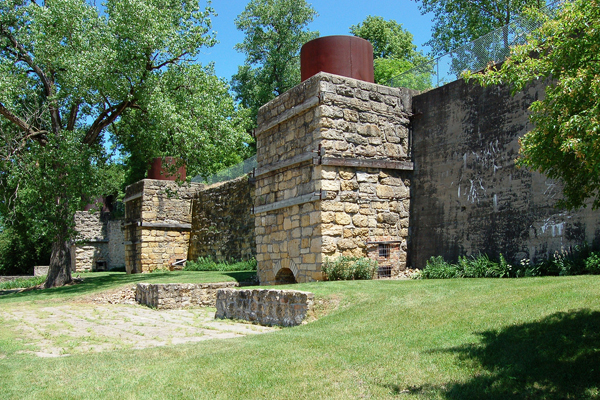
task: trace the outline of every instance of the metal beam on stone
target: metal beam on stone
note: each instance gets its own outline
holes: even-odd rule
[[[267,131],[293,117],[298,115],[303,112],[318,105],[320,101],[319,97],[315,96],[307,101],[289,109],[280,114],[274,119],[265,126],[255,130],[255,137],[266,131]]]
[[[255,178],[269,173],[275,171],[295,165],[306,161],[311,160],[316,157],[315,153],[311,152],[303,153],[286,160],[276,163],[272,165],[256,169],[254,176]]]
[[[139,225],[143,227],[157,228],[178,229],[187,229],[191,230],[191,224],[183,223],[159,223],[147,222],[143,222]]]
[[[396,161],[372,159],[341,158],[336,157],[323,157],[321,160],[321,165],[328,166],[354,167],[371,168],[376,168],[396,170],[402,170],[411,171],[415,168],[413,162],[409,161]]]
[[[292,206],[306,203],[318,200],[327,195],[325,191],[316,192],[303,195],[293,198],[280,201],[265,205],[254,207],[254,214],[257,214],[280,209]]]

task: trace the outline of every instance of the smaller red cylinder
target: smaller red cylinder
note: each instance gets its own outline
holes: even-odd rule
[[[370,42],[359,37],[353,36],[343,36],[328,36],[315,39],[304,44],[301,50],[301,76],[302,82],[321,71],[348,77],[374,83],[373,49]]]
[[[147,175],[149,179],[163,180],[174,181],[178,179],[181,180],[186,180],[186,166],[184,165],[180,167],[172,175],[169,171],[169,166],[177,164],[177,158],[171,157],[166,157],[162,158],[158,157],[153,159],[150,164],[149,170]]]

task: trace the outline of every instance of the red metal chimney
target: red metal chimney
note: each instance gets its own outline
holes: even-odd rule
[[[178,179],[185,181],[186,177],[186,166],[184,165],[178,168],[173,175],[169,171],[169,167],[177,163],[177,159],[173,157],[165,157],[163,162],[163,158],[157,157],[159,158],[154,158],[150,164],[147,176],[149,180],[150,179],[165,180],[174,181]]]
[[[301,51],[301,80],[305,80],[321,71],[344,76],[374,83],[373,48],[369,41],[355,36],[343,36],[331,36],[321,37],[308,42],[303,45]]]

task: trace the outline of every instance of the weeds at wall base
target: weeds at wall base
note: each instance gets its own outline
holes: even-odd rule
[[[481,254],[474,256],[461,256],[456,264],[445,261],[442,256],[432,257],[428,260],[425,268],[417,275],[412,278],[419,279],[481,278],[509,278],[544,276],[561,276],[591,274],[600,274],[600,252],[591,251],[588,245],[583,245],[557,251],[550,257],[534,263],[529,259],[522,259],[516,267],[507,262],[501,253],[498,261],[491,260],[487,255]]]

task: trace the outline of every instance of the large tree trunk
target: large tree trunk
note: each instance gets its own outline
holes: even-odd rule
[[[52,246],[52,251],[50,259],[50,264],[46,281],[44,286],[46,288],[62,286],[72,281],[71,270],[71,259],[69,242],[65,239],[68,235],[64,234],[59,234]]]

